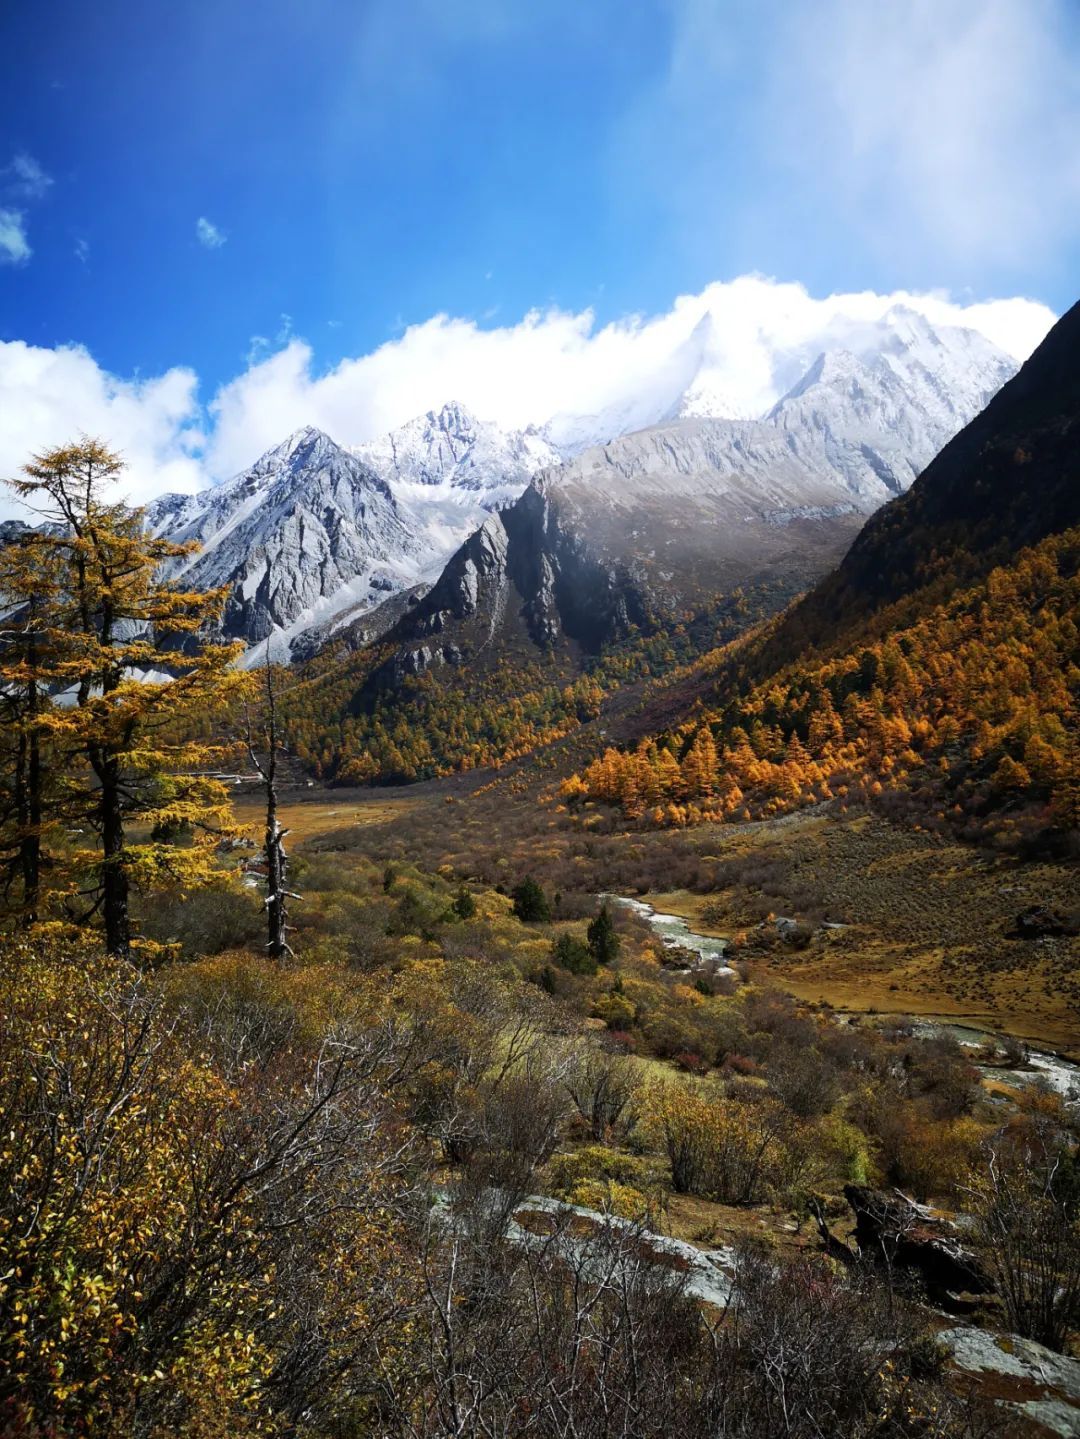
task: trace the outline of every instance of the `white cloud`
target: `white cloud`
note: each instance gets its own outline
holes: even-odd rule
[[[212,423],[203,434],[193,372],[177,368],[156,379],[129,383],[107,375],[83,349],[38,349],[19,342],[0,344],[0,474],[13,474],[33,450],[63,441],[81,430],[103,437],[125,452],[131,466],[128,487],[138,500],[167,489],[189,490],[239,471],[297,427],[314,423],[343,444],[361,443],[453,398],[485,418],[513,427],[543,423],[558,413],[590,414],[677,386],[706,352],[711,382],[745,412],[761,413],[824,349],[842,343],[896,304],[906,304],[935,322],[977,329],[1020,361],[1028,356],[1055,319],[1045,305],[1021,298],[961,303],[944,294],[855,292],[814,299],[802,285],[748,275],[677,298],[669,310],[651,318],[633,316],[598,327],[592,312],[533,311],[515,325],[484,328],[474,320],[437,315],[369,353],[320,371],[308,342],[291,334],[289,319],[283,315],[274,350],[258,347],[246,370],[220,389],[208,404]]]
[[[0,207],[0,263],[19,264],[29,259],[32,253],[27,237],[25,225],[25,217],[23,211]]]
[[[223,232],[213,223],[205,217],[200,216],[195,225],[196,236],[200,244],[208,249],[218,249],[226,243],[227,235]]]
[[[27,153],[21,152],[16,154],[6,172],[10,178],[6,187],[29,199],[41,199],[53,184],[52,177],[48,175],[38,161]]]
[[[1018,359],[1026,358],[1053,322],[1053,313],[1039,302],[1015,299],[963,305],[942,294],[858,292],[815,299],[800,285],[747,276],[678,298],[668,312],[651,318],[634,316],[597,328],[592,312],[534,311],[516,325],[484,329],[474,321],[439,314],[364,356],[346,359],[329,371],[318,372],[309,344],[296,337],[222,388],[211,403],[214,423],[207,464],[217,476],[237,471],[295,427],[313,423],[343,443],[360,443],[452,398],[483,417],[514,427],[543,422],[559,413],[591,414],[673,385],[699,354],[693,331],[706,314],[712,316],[706,351],[713,382],[745,413],[762,413],[822,350],[845,341],[853,326],[879,318],[894,304],[908,304],[936,323],[974,327]]]
[[[197,455],[204,441],[196,398],[197,380],[192,371],[178,368],[146,381],[122,381],[106,373],[82,347],[43,348],[17,341],[0,343],[0,476],[14,477],[34,452],[65,443],[83,432],[101,438],[121,452],[129,466],[116,493],[141,502],[164,490],[192,491],[206,483],[206,472]],[[0,515],[26,514],[13,499],[0,490]]]
[[[78,238],[75,243],[73,252],[75,256],[81,263],[85,264],[89,257],[90,246],[88,241],[83,238]]]

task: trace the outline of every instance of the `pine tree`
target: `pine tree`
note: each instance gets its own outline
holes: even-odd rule
[[[526,876],[512,892],[513,910],[516,917],[523,922],[548,922],[551,918],[550,904],[541,886],[532,876]]]
[[[248,684],[247,676],[230,668],[241,646],[201,643],[200,632],[219,615],[225,592],[188,592],[161,579],[161,566],[193,550],[148,535],[141,511],[105,499],[106,488],[123,470],[122,460],[98,440],[84,439],[38,455],[10,485],[47,523],[25,542],[43,581],[34,624],[47,693],[39,730],[47,737],[50,771],[64,776],[55,805],[66,821],[89,829],[98,842],[94,849],[75,850],[57,870],[68,915],[82,924],[100,914],[109,952],[127,956],[133,944],[128,902],[132,887],[190,883],[208,874],[209,847],[231,820],[227,790],[204,770],[219,756],[205,744],[185,737],[185,724],[195,727]],[[181,829],[192,836],[183,848],[159,836]],[[170,673],[168,683],[145,683],[137,676],[147,671]],[[131,838],[135,822],[150,838]]]
[[[620,941],[613,922],[608,905],[604,901],[599,912],[589,925],[587,931],[588,948],[597,964],[610,965],[617,958],[620,947]]]

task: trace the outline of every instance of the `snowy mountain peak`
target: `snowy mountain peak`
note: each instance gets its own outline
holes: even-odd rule
[[[365,444],[344,448],[315,426],[302,426],[227,483],[196,496],[164,495],[147,510],[153,532],[200,543],[202,553],[175,566],[194,584],[231,587],[225,632],[248,639],[256,660],[267,642],[281,659],[302,633],[307,650],[345,621],[379,608],[389,596],[434,582],[457,547],[539,477],[564,491],[603,493],[614,515],[631,499],[649,504],[713,533],[715,518],[702,520],[692,506],[740,503],[774,518],[868,511],[901,491],[1016,370],[1012,360],[975,332],[934,325],[919,312],[899,305],[878,319],[847,323],[821,352],[792,346],[746,376],[732,365],[732,340],[713,313],[702,314],[672,357],[595,415],[571,414],[520,429],[502,428],[452,400]]]
[[[849,335],[847,348],[835,348],[819,355],[804,374],[775,405],[765,419],[785,433],[793,450],[823,442],[828,460],[864,505],[872,505],[904,490],[953,435],[979,413],[1016,369],[1014,361],[975,332],[949,327],[935,327],[921,314],[897,305],[878,321]]]
[[[533,426],[523,430],[504,429],[496,424],[476,418],[462,403],[454,401],[429,411],[379,439],[352,448],[352,453],[372,466],[388,482],[408,485],[451,486],[473,491],[514,490],[516,495],[540,468],[559,462],[561,456]]]

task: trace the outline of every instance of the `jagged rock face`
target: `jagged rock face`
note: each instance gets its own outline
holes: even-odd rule
[[[557,503],[534,483],[514,506],[492,517],[460,548],[427,595],[384,638],[397,647],[394,656],[374,675],[370,686],[381,689],[436,666],[498,657],[507,643],[523,636],[540,650],[553,646],[563,637],[589,653],[649,622],[647,595],[622,565],[603,562],[574,530],[565,527]]]
[[[385,482],[366,466],[315,429],[300,430],[225,487],[191,498],[166,496],[150,508],[147,519],[153,529],[178,541],[197,540],[202,550],[192,559],[175,563],[171,574],[196,588],[230,588],[223,619],[224,633],[253,645],[300,619],[314,620],[326,599],[348,587],[355,598],[384,596],[386,582],[397,587],[415,580],[421,561],[418,543]]]
[[[32,527],[17,519],[12,519],[0,522],[0,545],[12,544],[32,532]]]

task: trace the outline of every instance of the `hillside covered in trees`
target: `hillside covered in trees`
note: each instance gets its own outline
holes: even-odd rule
[[[949,825],[1013,849],[1031,839],[1066,848],[1076,831],[1080,790],[1077,696],[1080,667],[1078,552],[1080,512],[1080,306],[1061,320],[1034,356],[970,426],[952,441],[909,491],[873,517],[836,571],[764,633],[706,658],[679,681],[684,691],[698,696],[690,717],[626,750],[609,749],[561,787],[565,800],[616,803],[628,817],[659,824],[759,817],[820,800],[893,796],[892,802],[930,825]]]

